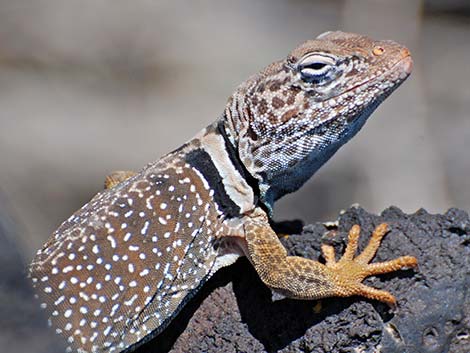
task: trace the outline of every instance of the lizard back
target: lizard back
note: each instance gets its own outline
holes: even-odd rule
[[[211,160],[206,158],[207,152],[199,148],[182,148],[156,163],[149,165],[140,173],[109,190],[103,190],[59,227],[50,240],[37,254],[30,268],[33,283],[41,297],[42,307],[49,311],[51,325],[57,327],[56,332],[64,336],[70,345],[68,350],[79,346],[78,352],[113,351],[127,349],[151,333],[156,334],[161,331],[184,304],[216,269],[217,246],[215,242],[221,230],[219,218],[224,210],[214,200],[214,189],[208,183],[205,174],[218,172],[211,169]],[[217,187],[218,180],[211,180],[212,186]]]

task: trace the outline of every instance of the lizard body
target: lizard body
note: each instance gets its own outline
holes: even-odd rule
[[[272,64],[240,85],[229,99],[223,115],[184,145],[138,172],[115,173],[106,179],[106,188],[62,224],[35,257],[30,267],[30,276],[45,309],[50,313],[49,323],[69,342],[68,351],[89,352],[114,352],[129,351],[161,332],[208,278],[220,268],[231,264],[240,256],[247,256],[264,283],[276,292],[291,298],[314,299],[323,297],[359,295],[393,304],[396,299],[390,294],[361,284],[365,277],[416,265],[416,259],[407,255],[384,263],[369,264],[386,232],[386,225],[378,226],[365,250],[355,258],[359,228],[352,227],[347,248],[341,260],[336,261],[333,248],[325,244],[322,248],[327,264],[288,255],[269,224],[274,202],[285,194],[296,190],[342,145],[358,132],[372,112],[411,72],[412,61],[407,49],[392,41],[375,41],[367,37],[343,32],[328,32],[313,40],[307,41],[290,53],[286,59]]]

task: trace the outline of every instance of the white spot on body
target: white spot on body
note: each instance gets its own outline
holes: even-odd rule
[[[149,221],[145,221],[144,225],[141,230],[141,234],[144,235],[146,234],[150,223]]]
[[[111,244],[111,246],[114,250],[116,247],[116,241],[113,236],[109,235],[108,234],[107,239]]]
[[[69,266],[64,267],[62,271],[63,273],[67,273],[73,270],[73,266],[69,265]]]

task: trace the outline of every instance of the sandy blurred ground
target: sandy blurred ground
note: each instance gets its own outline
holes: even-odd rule
[[[361,0],[355,1],[260,0],[256,1],[84,0],[75,2],[54,0],[0,0],[0,201],[15,222],[18,234],[13,240],[23,260],[27,262],[55,228],[99,190],[107,173],[117,169],[138,169],[179,145],[219,116],[229,95],[240,82],[272,61],[283,57],[296,45],[325,31],[338,29],[368,34],[374,37],[395,39],[410,47],[415,59],[415,69],[411,78],[381,106],[360,134],[344,148],[298,193],[289,196],[278,203],[275,216],[278,220],[298,218],[307,221],[334,219],[342,208],[357,202],[370,211],[379,212],[390,205],[396,205],[411,213],[422,206],[432,212],[442,212],[453,206],[470,210],[470,62],[470,7],[468,1]]]
[[[218,117],[233,89],[247,77],[272,61],[282,57],[300,42],[327,30],[338,29],[365,33],[377,38],[392,38],[410,47],[415,59],[415,69],[411,78],[379,108],[360,135],[339,152],[299,193],[288,196],[279,203],[276,212],[276,219],[300,218],[309,221],[335,218],[339,210],[357,202],[369,210],[377,212],[392,204],[411,212],[421,207],[440,213],[452,206],[470,209],[470,160],[467,155],[470,145],[470,17],[459,1],[438,2],[402,1],[271,1],[160,1],[89,0],[74,2],[47,0],[31,1],[0,1],[0,186],[2,202],[6,202],[21,229],[19,245],[27,260],[58,225],[101,188],[105,174],[115,169],[137,169],[179,145]]]

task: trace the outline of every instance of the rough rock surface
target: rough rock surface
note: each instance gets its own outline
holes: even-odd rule
[[[369,214],[361,208],[351,208],[340,216],[337,235],[331,240],[339,252],[344,249],[347,231],[353,224],[361,224],[362,233],[360,246],[364,246],[374,227],[383,222],[389,223],[391,230],[384,240],[374,261],[383,261],[403,255],[413,255],[418,258],[420,265],[418,270],[407,270],[368,279],[367,284],[390,291],[397,297],[399,305],[395,311],[380,303],[355,297],[346,299],[332,298],[315,301],[300,301],[285,299],[273,301],[271,293],[262,283],[246,259],[241,259],[234,265],[217,273],[162,334],[139,349],[138,353],[175,352],[301,352],[329,353],[342,352],[419,352],[432,353],[436,352],[468,353],[470,345],[470,297],[468,289],[470,278],[470,222],[467,212],[451,209],[443,215],[431,215],[422,209],[411,215],[405,214],[395,207],[391,207],[378,216]],[[282,239],[290,254],[319,259],[320,242],[328,229],[322,224],[318,223],[304,227],[302,234]]]

